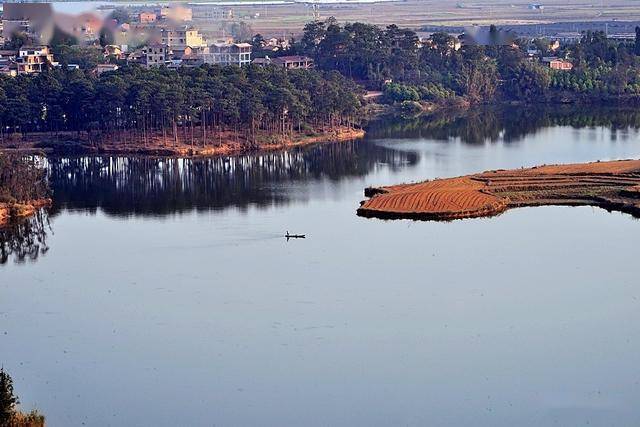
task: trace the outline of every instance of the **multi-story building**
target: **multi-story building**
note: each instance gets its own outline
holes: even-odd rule
[[[162,43],[170,47],[175,47],[180,48],[189,47],[196,48],[205,47],[206,43],[197,29],[187,26],[183,26],[175,28],[163,28],[161,31],[161,35]]]
[[[252,45],[248,43],[236,43],[226,44],[212,44],[209,48],[209,52],[203,54],[203,62],[209,64],[232,65],[243,66],[251,63],[251,57]]]
[[[47,66],[56,66],[59,64],[54,61],[53,55],[47,46],[24,46],[18,51],[18,56],[15,61],[17,68],[17,74],[30,74],[42,72]]]
[[[152,44],[142,48],[142,59],[143,63],[147,68],[158,67],[166,64],[166,62],[169,58],[169,47],[165,44]]]

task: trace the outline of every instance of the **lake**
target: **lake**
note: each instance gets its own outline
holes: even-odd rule
[[[372,123],[365,141],[321,145],[281,152],[204,160],[125,158],[50,158],[48,163],[55,200],[49,213],[0,234],[3,249],[0,270],[0,362],[13,377],[23,409],[39,408],[51,426],[104,426],[377,425],[500,426],[640,425],[640,297],[638,251],[640,223],[631,216],[590,207],[552,207],[513,209],[498,217],[447,222],[384,221],[355,216],[365,187],[460,175],[490,169],[640,157],[640,113],[623,110],[513,110],[478,110],[465,115],[445,114],[426,120]],[[284,232],[307,234],[305,240],[284,240]]]

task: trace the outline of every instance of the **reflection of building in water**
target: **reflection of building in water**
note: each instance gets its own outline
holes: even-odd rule
[[[418,163],[415,154],[397,151],[361,142],[344,142],[266,154],[204,159],[165,159],[104,157],[96,158],[50,159],[49,168],[51,186],[54,193],[54,211],[67,208],[94,209],[100,208],[111,215],[164,215],[196,209],[222,209],[231,207],[266,206],[286,204],[306,198],[306,194],[293,191],[287,183],[303,183],[322,179],[335,180],[351,176],[365,176],[376,164],[383,163],[394,168]]]

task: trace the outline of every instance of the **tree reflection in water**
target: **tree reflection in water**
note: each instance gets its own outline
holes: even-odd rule
[[[54,205],[48,212],[52,216],[64,209],[101,210],[113,216],[148,215],[159,216],[196,210],[277,206],[307,200],[309,193],[300,183],[319,181],[335,182],[351,177],[365,177],[381,162],[394,171],[419,164],[419,153],[399,150],[375,144],[372,140],[384,138],[401,139],[427,138],[441,140],[456,138],[467,144],[484,144],[500,140],[510,143],[547,127],[568,126],[578,128],[600,126],[610,129],[612,139],[628,137],[626,130],[640,130],[640,110],[594,108],[582,109],[575,106],[554,108],[481,108],[462,113],[443,112],[420,119],[405,121],[394,120],[371,123],[368,130],[368,138],[363,141],[319,145],[263,154],[195,159],[150,158],[146,157],[98,157],[52,158],[48,160],[49,181],[53,192]],[[46,237],[49,224],[46,211],[41,211],[38,216],[0,231],[0,262],[5,263],[12,257],[18,262],[35,259],[47,251]]]
[[[618,138],[617,130],[640,129],[640,111],[634,109],[583,107],[573,105],[552,107],[531,106],[527,107],[492,107],[476,108],[466,111],[443,111],[411,120],[402,120],[394,119],[372,123],[368,130],[368,136],[378,138],[426,138],[438,140],[447,140],[458,137],[463,143],[480,144],[502,140],[508,143],[519,140],[542,129],[555,126],[567,126],[579,128],[602,126],[611,130],[611,139]]]
[[[51,229],[48,214],[46,209],[40,209],[36,214],[19,222],[0,228],[0,264],[6,264],[11,258],[16,263],[23,263],[27,261],[36,261],[40,255],[45,255],[49,248],[47,244],[47,237],[48,233]]]
[[[34,217],[0,230],[0,262],[6,263],[12,258],[19,263],[36,259],[47,252],[47,231],[51,231],[49,219],[65,209],[91,211],[99,209],[112,216],[160,216],[196,210],[225,209],[231,207],[245,209],[249,206],[266,207],[307,200],[308,192],[295,190],[296,183],[318,180],[338,181],[346,177],[366,176],[379,162],[394,169],[418,164],[418,155],[390,149],[360,141],[320,145],[258,155],[187,159],[136,157],[102,157],[48,158],[47,165],[50,185],[53,192],[53,205],[48,211],[42,210]]]
[[[132,157],[101,157],[53,158],[49,160],[50,183],[54,194],[54,212],[63,209],[102,210],[111,215],[123,216],[134,215],[165,215],[193,210],[222,209],[233,207],[244,209],[250,206],[262,207],[285,204],[307,199],[306,193],[296,192],[289,184],[322,179],[338,181],[346,177],[366,176],[377,163],[384,163],[392,169],[418,164],[418,154],[398,151],[362,142],[344,142],[256,155],[187,159]]]

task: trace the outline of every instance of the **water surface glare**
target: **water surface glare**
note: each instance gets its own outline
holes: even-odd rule
[[[355,216],[364,187],[471,173],[488,169],[640,157],[640,133],[634,124],[581,126],[546,122],[520,133],[508,124],[471,137],[476,126],[464,119],[439,127],[379,125],[360,143],[328,144],[282,153],[222,159],[188,161],[102,158],[49,160],[57,203],[50,212],[45,254],[21,258],[12,253],[0,270],[0,361],[12,375],[24,409],[40,408],[51,426],[300,425],[492,425],[496,426],[585,425],[640,425],[640,298],[638,252],[640,222],[630,216],[589,207],[553,207],[516,209],[494,218],[447,222],[378,221]],[[285,241],[283,233],[306,233],[308,239]]]

